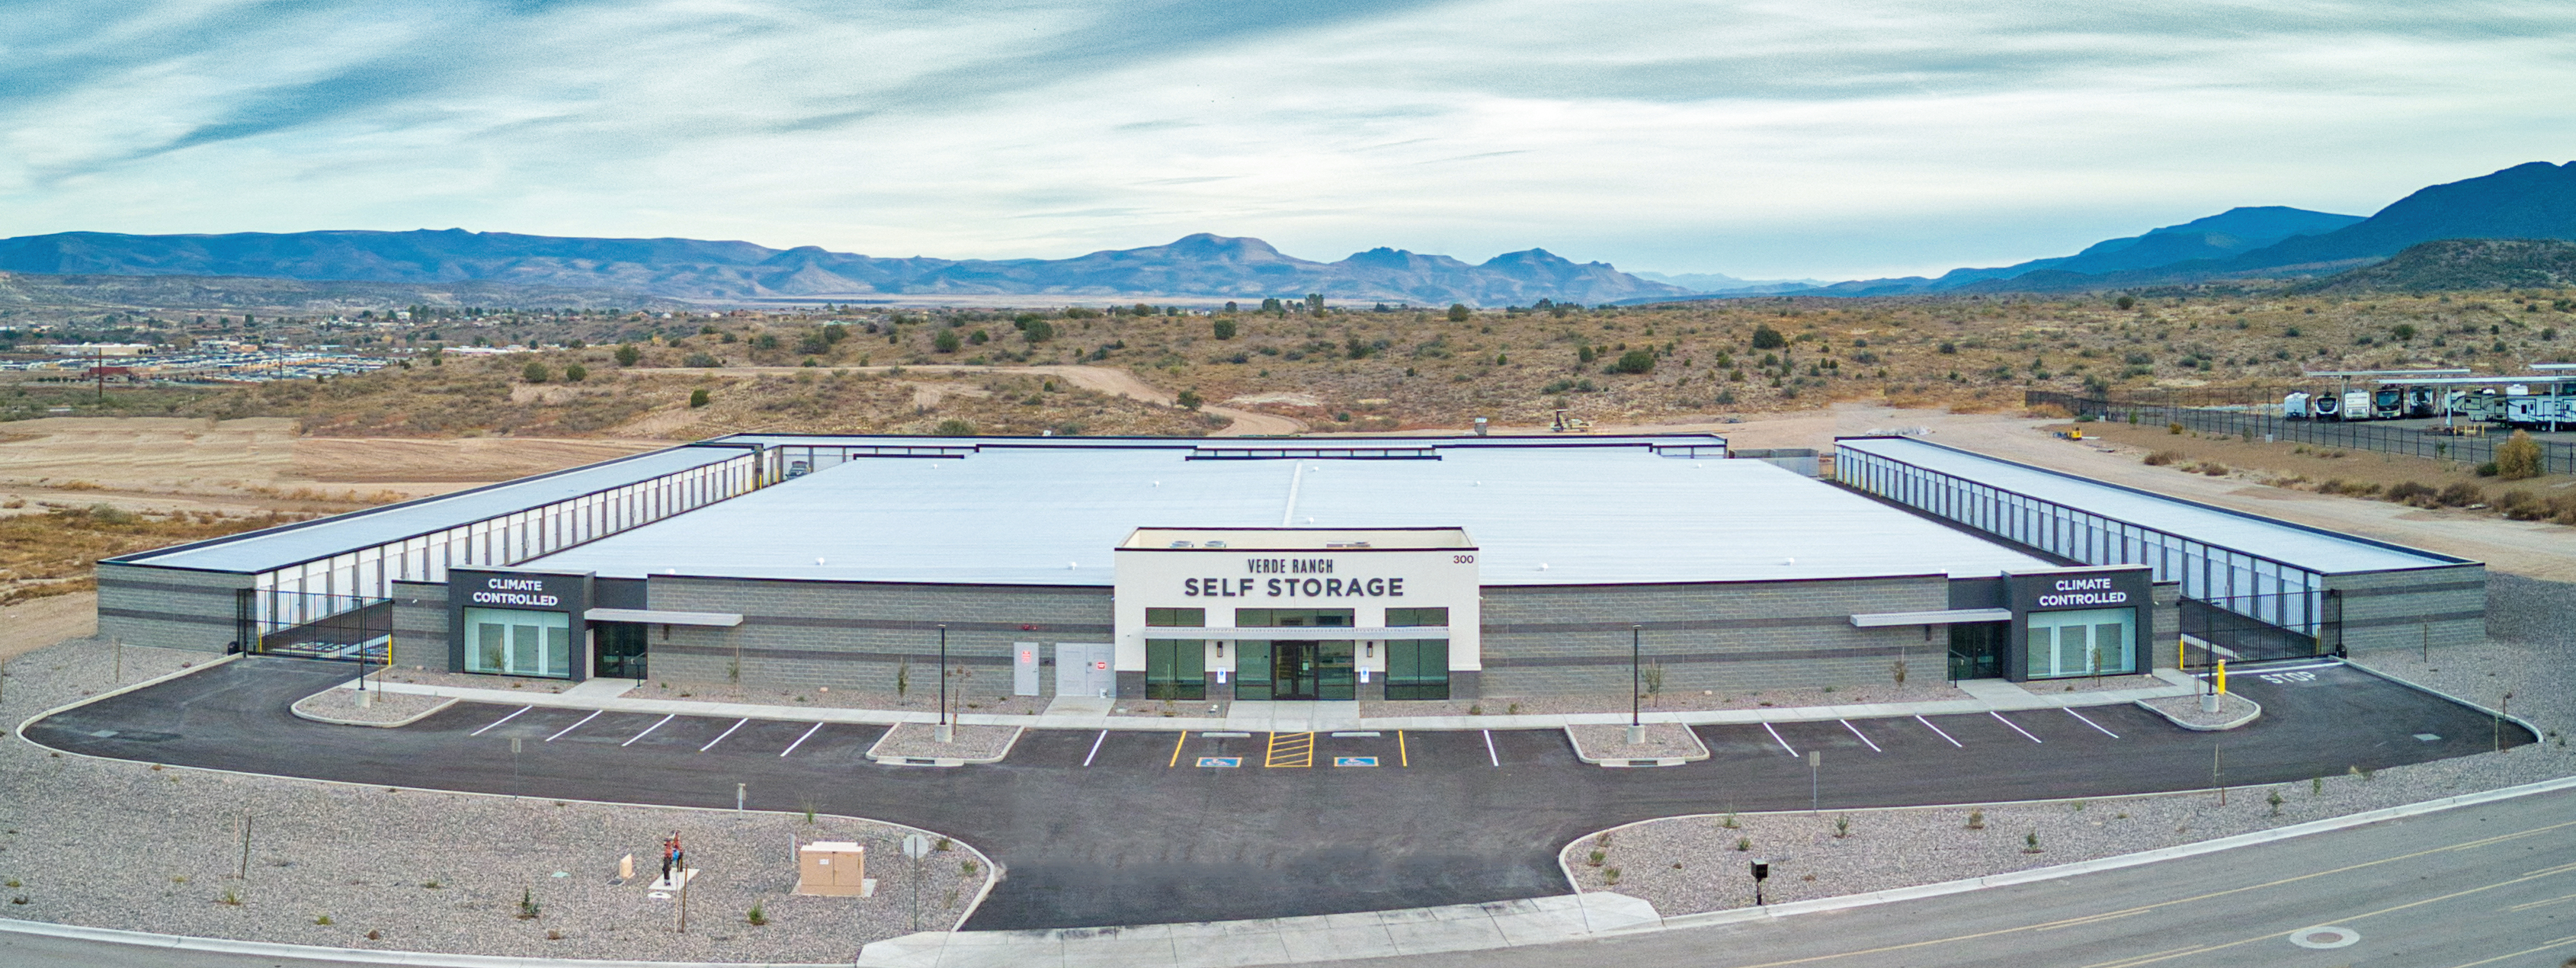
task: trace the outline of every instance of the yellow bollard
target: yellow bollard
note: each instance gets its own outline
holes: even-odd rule
[[[2215,672],[2215,692],[2222,695],[2227,694],[2227,687],[2226,682],[2227,676],[2225,660],[2221,659],[2216,663]]]
[[[2177,644],[2177,662],[2176,669],[2181,670],[2187,670],[2187,640],[2178,635]]]

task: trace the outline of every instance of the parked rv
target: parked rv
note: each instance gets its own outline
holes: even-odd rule
[[[2342,419],[2348,421],[2368,420],[2374,417],[2371,391],[2362,390],[2348,390],[2343,393],[2341,409]]]
[[[2317,394],[2310,402],[2310,406],[2313,419],[2322,420],[2339,419],[2340,411],[2339,398],[2333,394]]]
[[[2292,392],[2285,397],[2282,406],[2281,416],[2285,419],[2310,419],[2312,415],[2309,405],[2311,398],[2309,394],[2302,392]]]

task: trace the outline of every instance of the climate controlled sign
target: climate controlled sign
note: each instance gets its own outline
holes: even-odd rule
[[[548,593],[545,579],[521,577],[492,577],[484,579],[482,588],[473,591],[467,596],[470,603],[480,605],[545,608],[553,608],[560,605],[562,600],[559,595]]]

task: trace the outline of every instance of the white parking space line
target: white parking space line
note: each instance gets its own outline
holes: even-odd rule
[[[1793,757],[1799,756],[1798,752],[1785,741],[1769,722],[1763,724],[1765,729],[1777,743]]]
[[[487,731],[509,721],[526,712],[533,707],[528,705],[496,721],[469,734],[469,736],[478,736]]]
[[[1842,724],[1848,729],[1874,752],[1884,752],[1876,744],[1847,720],[1841,720]]]
[[[621,743],[621,747],[630,745],[644,737],[676,717],[676,714],[668,714],[664,718],[649,726],[625,742]]]
[[[700,749],[700,753],[707,751],[747,723],[749,718],[743,718]]]
[[[2114,739],[2120,739],[2118,735],[2090,719],[2081,715],[2071,708],[2066,708],[2065,711],[2079,720]]]
[[[1495,767],[1499,767],[1499,758],[1492,740],[1490,730],[1482,731],[1485,744],[1488,749],[1489,759]]]
[[[600,715],[602,711],[593,711],[592,713],[573,724],[546,738],[545,742],[551,742],[558,738],[571,732]]]
[[[1932,724],[1920,714],[1914,717],[1923,725],[1957,748],[1964,748],[1962,744],[1948,734]]]
[[[2250,676],[2337,667],[2346,664],[2339,661],[2329,661],[2311,664],[2281,667],[2253,667],[2234,669],[2230,672],[2231,677]],[[2189,674],[2196,679],[2207,679],[2213,674],[2205,670]]]
[[[808,738],[820,729],[825,724],[817,722],[788,747],[779,754],[781,758],[788,756]]]
[[[2001,716],[1999,712],[1989,711],[1990,716],[2036,744],[2044,742],[2009,720]]]
[[[1082,764],[1085,768],[1091,766],[1098,752],[1105,740],[1108,730],[1102,730],[1087,754]]]

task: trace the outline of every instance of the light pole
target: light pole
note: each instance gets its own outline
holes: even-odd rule
[[[935,740],[940,743],[953,742],[953,726],[949,718],[949,707],[947,681],[948,675],[947,671],[948,659],[946,627],[942,622],[938,625],[939,633],[940,665],[940,717],[935,732]]]
[[[1641,624],[1632,624],[1632,686],[1631,690],[1632,708],[1632,717],[1626,733],[1627,745],[1640,746],[1643,742],[1643,734],[1640,709],[1641,695]]]

